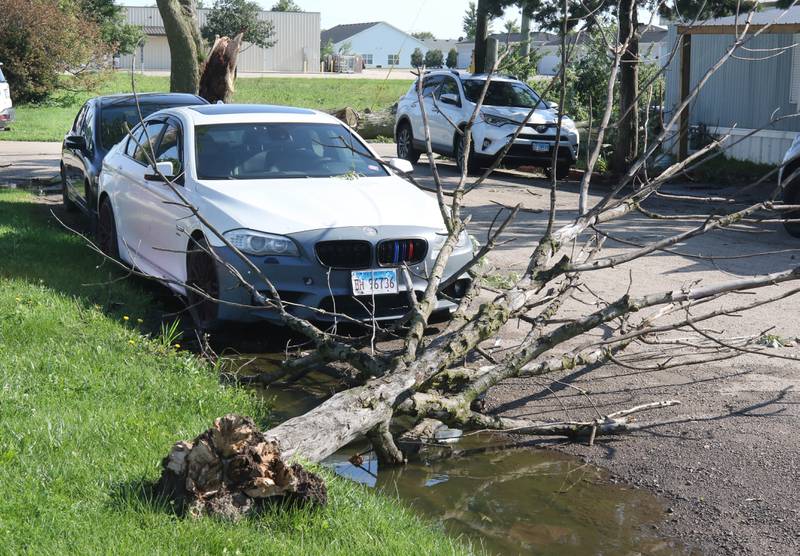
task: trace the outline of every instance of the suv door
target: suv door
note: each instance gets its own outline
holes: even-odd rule
[[[424,102],[426,115],[428,119],[429,126],[433,127],[433,121],[434,115],[432,96],[435,89],[442,83],[442,76],[436,75],[424,77],[422,94]],[[415,101],[412,105],[411,116],[413,137],[422,143],[425,142],[424,124],[421,110],[417,97]],[[415,88],[413,95],[417,94]]]
[[[444,75],[440,86],[433,92],[433,96],[436,100],[434,111],[435,117],[431,118],[431,134],[433,142],[449,152],[453,150],[457,126],[462,122],[463,99],[458,84],[454,78]],[[442,100],[443,94],[451,98],[455,97],[455,105]]]

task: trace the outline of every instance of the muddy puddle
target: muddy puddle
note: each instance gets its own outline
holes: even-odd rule
[[[488,434],[467,436],[434,450],[401,468],[381,469],[371,453],[365,453],[360,467],[349,462],[354,454],[368,451],[368,445],[349,446],[322,462],[342,476],[396,497],[425,517],[441,524],[449,534],[466,540],[480,552],[491,554],[608,555],[650,554],[659,555],[685,554],[681,546],[658,536],[657,528],[665,515],[665,506],[650,493],[612,483],[604,470],[583,463],[575,458],[548,450],[529,448],[507,449],[508,437]],[[313,408],[332,393],[331,381],[325,376],[310,376],[297,384],[260,389],[261,394],[271,402],[276,417],[282,420]]]

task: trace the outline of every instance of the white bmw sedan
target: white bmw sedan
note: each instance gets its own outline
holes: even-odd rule
[[[104,252],[163,282],[187,299],[198,324],[207,328],[225,321],[250,321],[275,318],[275,313],[260,306],[234,275],[237,271],[266,296],[267,288],[254,272],[188,209],[161,176],[168,176],[192,206],[233,245],[257,265],[298,317],[330,322],[337,313],[364,320],[400,318],[408,309],[408,295],[400,267],[409,265],[414,290],[420,294],[447,233],[435,199],[381,165],[377,154],[356,134],[332,116],[308,109],[257,105],[206,105],[168,109],[152,114],[106,156],[99,181],[98,210],[98,243]],[[464,232],[446,268],[446,279],[472,258],[472,245]],[[450,311],[469,285],[465,276],[453,282],[442,294],[436,310]],[[213,302],[185,287],[189,283],[220,301]],[[400,169],[406,161],[390,160],[387,165]]]

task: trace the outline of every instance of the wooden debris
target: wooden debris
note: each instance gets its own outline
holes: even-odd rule
[[[267,439],[250,418],[230,414],[215,420],[213,426],[190,442],[178,441],[162,463],[163,470],[157,489],[160,494],[174,501],[177,507],[193,516],[214,515],[235,520],[257,509],[267,500],[289,500],[297,503],[324,506],[327,502],[327,490],[324,481],[298,464],[288,464],[281,456],[277,441]]]

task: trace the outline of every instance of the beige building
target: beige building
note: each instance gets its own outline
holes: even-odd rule
[[[259,20],[272,22],[274,26],[273,47],[265,49],[246,43],[238,58],[238,71],[243,73],[272,72],[319,72],[320,64],[320,14],[316,12],[282,12],[260,11]],[[122,68],[129,69],[135,61],[136,70],[153,71],[170,71],[170,51],[162,20],[157,7],[126,7],[127,22],[142,27],[146,39],[133,55],[122,56],[119,63]],[[204,25],[210,9],[199,9],[198,16],[200,27]]]

